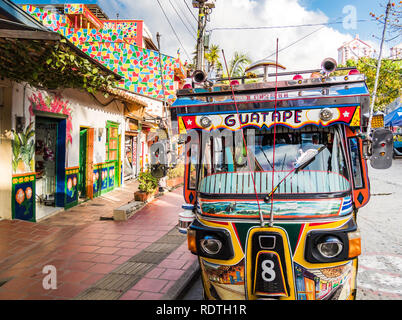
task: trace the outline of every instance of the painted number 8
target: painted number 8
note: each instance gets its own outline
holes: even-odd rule
[[[273,281],[274,280],[276,275],[274,269],[274,262],[270,260],[264,260],[262,263],[262,270],[263,270],[261,275],[263,280],[269,282]]]

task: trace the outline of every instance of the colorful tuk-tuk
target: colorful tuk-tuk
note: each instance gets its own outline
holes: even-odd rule
[[[205,299],[285,299],[308,300],[331,299],[354,299],[356,295],[357,258],[361,252],[361,241],[356,219],[357,211],[370,200],[370,186],[366,160],[371,155],[372,165],[381,168],[389,167],[392,156],[392,138],[386,130],[369,136],[365,134],[369,120],[363,115],[369,112],[369,95],[364,76],[355,70],[347,75],[331,77],[324,73],[317,77],[310,77],[313,69],[283,80],[246,83],[233,82],[214,85],[204,79],[199,86],[178,90],[177,99],[171,109],[172,120],[177,122],[181,134],[186,133],[184,196],[187,208],[193,209],[194,218],[187,230],[189,250],[199,257]]]

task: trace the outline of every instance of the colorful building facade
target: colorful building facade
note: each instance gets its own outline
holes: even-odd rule
[[[184,70],[179,58],[169,56],[161,54],[161,60],[164,84],[163,88],[160,69],[159,52],[144,47],[146,39],[143,35],[144,25],[142,20],[100,20],[83,4],[65,4],[63,15],[57,11],[51,11],[51,6],[41,7],[30,5],[22,5],[23,9],[52,30],[60,33],[84,52],[124,78],[119,84],[119,87],[132,92],[172,103],[175,99],[175,92],[184,81]]]
[[[100,18],[85,5],[65,4],[62,11],[47,7],[21,6],[31,16],[33,21],[40,21],[48,29],[62,35],[87,55],[90,63],[100,62],[105,71],[120,75],[122,79],[116,88],[108,88],[108,99],[101,92],[89,94],[81,89],[56,89],[40,88],[6,78],[0,79],[0,88],[3,101],[0,111],[0,151],[2,155],[0,165],[4,174],[0,175],[0,201],[7,204],[0,209],[0,219],[18,219],[36,222],[56,212],[75,206],[81,201],[101,195],[123,184],[126,171],[134,178],[140,171],[149,169],[150,132],[157,128],[155,120],[163,115],[164,102],[173,102],[175,90],[179,86],[184,72],[179,59],[161,55],[165,91],[162,85],[160,73],[159,52],[147,48],[151,40],[143,35],[144,25],[142,20],[117,21]]]
[[[124,143],[126,147],[124,163],[124,179],[135,178],[139,172],[149,169],[150,165],[149,149],[152,143],[150,132],[156,130],[156,122],[165,115],[164,110],[164,102],[171,104],[175,99],[175,92],[184,85],[185,72],[179,57],[175,58],[164,54],[159,55],[150,33],[142,20],[112,20],[95,4],[59,4],[50,6],[30,5],[23,5],[22,9],[53,31],[60,33],[85,53],[122,77],[123,78],[117,86],[128,93],[137,95],[137,99],[145,105],[145,114],[139,117],[131,112],[126,112],[126,137]],[[161,71],[163,75],[163,84],[162,82]]]
[[[123,100],[116,100],[108,106],[104,106],[84,92],[76,89],[68,89],[52,91],[37,88],[4,79],[0,84],[6,97],[6,102],[3,107],[5,112],[2,117],[3,127],[8,125],[9,137],[2,140],[2,151],[11,162],[2,162],[2,171],[11,173],[10,188],[11,205],[8,211],[6,206],[1,208],[0,217],[7,219],[17,219],[35,222],[57,212],[77,205],[80,201],[98,196],[114,189],[122,184],[123,156],[124,127]]]

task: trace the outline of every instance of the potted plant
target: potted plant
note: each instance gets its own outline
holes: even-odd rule
[[[143,202],[148,201],[153,197],[157,190],[158,186],[158,179],[153,176],[152,175],[149,171],[145,172],[141,172],[138,177],[139,185],[139,191],[138,191],[134,193],[135,199],[137,201],[141,201]]]

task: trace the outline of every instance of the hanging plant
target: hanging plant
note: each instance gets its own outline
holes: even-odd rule
[[[33,86],[51,89],[76,88],[83,89],[91,93],[98,91],[103,91],[110,87],[115,86],[116,82],[115,74],[107,73],[99,68],[89,57],[84,57],[77,54],[72,48],[67,45],[67,41],[63,39],[59,41],[47,41],[0,38],[0,75],[16,81],[27,82]]]

